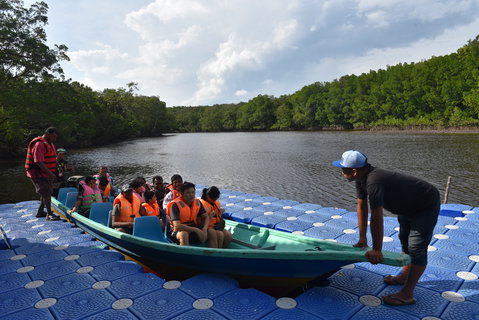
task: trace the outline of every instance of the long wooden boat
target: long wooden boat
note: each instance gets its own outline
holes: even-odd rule
[[[146,264],[156,263],[162,268],[159,272],[192,270],[190,271],[219,273],[241,276],[251,279],[259,279],[263,278],[285,280],[289,279],[295,283],[304,283],[316,278],[329,274],[341,267],[352,263],[368,261],[365,255],[365,251],[351,245],[316,239],[279,231],[226,220],[226,227],[233,235],[234,240],[227,249],[215,249],[198,246],[180,246],[176,244],[154,241],[120,232],[89,219],[77,213],[68,214],[68,209],[56,199],[52,199],[52,204],[60,214],[94,237],[121,252]],[[381,263],[400,267],[410,262],[409,256],[391,252],[383,251],[384,259]]]

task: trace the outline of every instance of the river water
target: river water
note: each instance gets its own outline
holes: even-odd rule
[[[149,180],[155,175],[161,175],[168,181],[172,174],[180,173],[186,181],[285,199],[355,210],[355,195],[354,184],[343,179],[338,168],[332,167],[331,162],[340,158],[343,151],[351,149],[361,150],[367,155],[370,163],[376,166],[402,172],[422,178],[437,186],[443,196],[448,176],[452,177],[448,203],[459,203],[479,207],[479,133],[419,133],[397,132],[263,132],[258,133],[194,133],[167,135],[162,137],[140,139],[92,149],[70,150],[66,159],[75,166],[75,174],[87,175],[95,174],[102,165],[108,166],[117,185],[127,183],[137,176],[143,176]],[[22,161],[0,163],[0,177],[2,184],[0,191],[0,203],[13,203],[37,198],[30,181],[25,176]]]

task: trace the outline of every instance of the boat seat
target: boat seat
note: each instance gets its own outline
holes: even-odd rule
[[[160,221],[157,216],[142,216],[134,219],[133,236],[145,238],[151,240],[162,242],[167,242],[163,233]]]
[[[58,192],[57,200],[61,203],[65,205],[66,201],[67,195],[69,192],[76,192],[78,191],[77,188],[71,187],[67,187],[65,188],[60,188]]]
[[[113,208],[112,203],[108,202],[107,203],[103,203],[97,202],[99,203],[93,203],[90,210],[90,220],[92,220],[105,226],[109,227],[111,218],[110,219],[111,211]]]
[[[78,191],[74,191],[76,192],[68,192],[66,196],[65,206],[69,209],[73,208],[77,200],[78,195]]]

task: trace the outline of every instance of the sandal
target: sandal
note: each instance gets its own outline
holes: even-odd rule
[[[410,301],[407,301],[400,298],[396,296],[392,295],[387,295],[389,296],[383,296],[383,302],[388,305],[396,306],[400,306],[411,305],[416,304],[416,300],[414,298]]]
[[[383,278],[383,282],[389,285],[403,285],[406,283],[398,280],[398,276],[390,275],[388,275]]]

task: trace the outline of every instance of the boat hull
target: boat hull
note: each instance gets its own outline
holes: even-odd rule
[[[285,280],[290,279],[292,283],[303,283],[331,273],[344,265],[367,260],[364,256],[364,252],[349,245],[339,244],[289,234],[272,230],[267,232],[271,232],[282,242],[292,241],[297,244],[298,250],[282,250],[280,245],[277,250],[231,249],[215,249],[191,246],[187,247],[174,244],[153,241],[119,232],[95,222],[76,213],[68,214],[66,208],[54,198],[52,203],[59,213],[91,235],[106,244],[155,270],[168,278],[168,274],[179,279],[178,273],[183,275],[205,272],[222,273],[252,279],[271,279],[271,283],[278,283],[278,279]],[[232,222],[227,222],[234,234],[241,232],[244,236],[244,232],[264,232],[263,228]],[[388,264],[401,266],[409,262],[408,257],[392,254]],[[315,247],[328,248],[323,251],[314,251]]]

